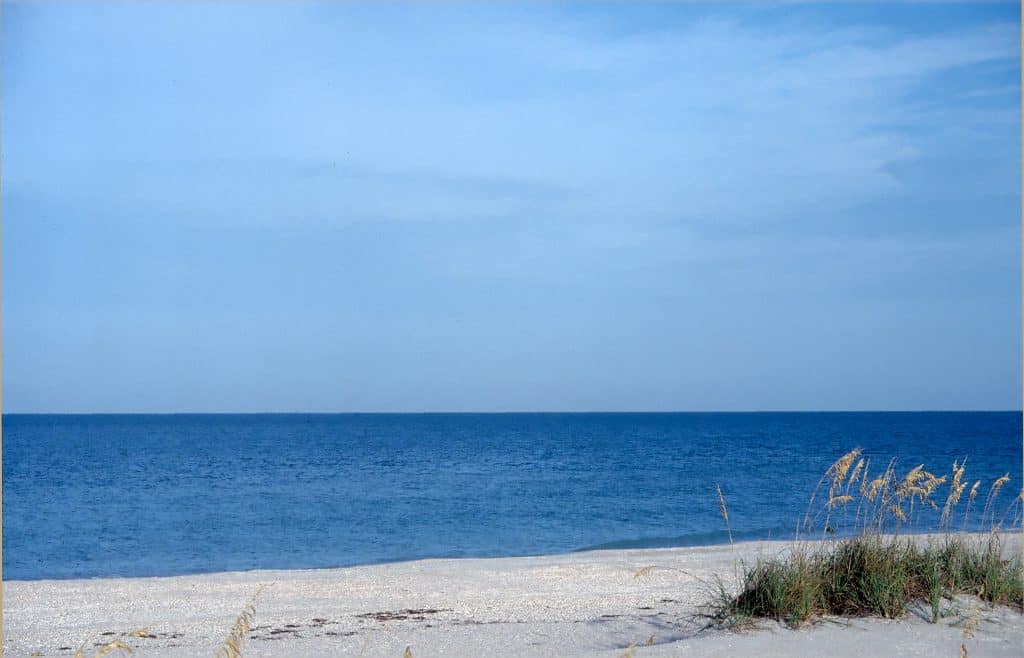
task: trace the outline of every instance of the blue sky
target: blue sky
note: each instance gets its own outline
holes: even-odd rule
[[[4,2],[2,17],[3,405],[6,412],[665,410],[841,409],[1019,409],[1021,404],[1020,37],[1018,4],[692,4],[174,2]]]

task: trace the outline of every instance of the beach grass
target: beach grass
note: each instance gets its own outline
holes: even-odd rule
[[[1008,555],[1004,531],[1019,524],[1022,498],[1020,494],[1000,517],[997,513],[997,499],[1010,477],[1002,476],[990,483],[980,510],[977,503],[982,484],[979,480],[969,486],[964,462],[955,462],[949,475],[935,475],[919,465],[900,475],[893,459],[876,476],[871,475],[870,463],[857,448],[834,461],[817,486],[800,527],[802,535],[788,554],[741,565],[739,591],[730,591],[720,578],[709,606],[710,625],[741,628],[759,619],[774,619],[795,627],[822,616],[900,618],[916,603],[923,603],[936,623],[948,609],[942,606],[959,595],[971,595],[991,605],[1008,605],[1024,611],[1024,581],[1021,554]],[[906,534],[916,517],[931,512],[937,526],[927,538]],[[979,536],[966,531],[973,510],[989,528]],[[717,489],[721,514],[728,525],[728,513],[721,490]],[[1016,512],[1007,525],[1006,515]]]
[[[927,604],[934,622],[940,619],[944,602],[959,594],[973,595],[990,604],[1024,607],[1024,586],[1019,555],[1006,559],[1001,535],[994,533],[980,541],[951,537],[921,545],[911,539],[866,535],[799,549],[783,558],[760,561],[745,570],[739,592],[732,594],[721,588],[714,604],[713,620],[731,625],[760,618],[769,618],[785,622],[795,627],[819,616],[875,616],[897,618],[904,616],[913,602],[920,601]]]
[[[217,658],[242,658],[245,641],[252,628],[255,619],[256,611],[255,602],[264,587],[260,586],[236,619],[226,638],[216,654]]]

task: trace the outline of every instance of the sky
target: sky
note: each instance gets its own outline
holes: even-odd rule
[[[301,412],[1021,409],[1020,7],[1011,3],[530,3],[98,2],[52,3],[4,1],[0,22],[3,392],[4,412]]]

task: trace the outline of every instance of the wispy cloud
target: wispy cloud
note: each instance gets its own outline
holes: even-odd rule
[[[687,390],[658,351],[714,368],[693,346],[741,342],[751,313],[784,352],[836,359],[843,345],[823,328],[854,323],[861,356],[933,349],[948,355],[963,337],[998,327],[986,358],[954,367],[981,390],[996,367],[1001,399],[1019,399],[1000,364],[1019,346],[1019,328],[1005,311],[1019,304],[1019,253],[1004,245],[1019,244],[1019,28],[1013,11],[902,7],[899,19],[873,20],[851,7],[665,4],[648,6],[271,3],[199,3],[5,4],[2,41],[6,312],[14,337],[14,380],[30,377],[58,318],[77,317],[81,332],[98,331],[97,310],[132,319],[138,334],[163,335],[167,306],[186,318],[165,331],[188,337],[214,311],[235,331],[267,305],[332,332],[309,345],[342,360],[361,350],[395,350],[382,364],[400,375],[403,333],[429,332],[436,353],[509,368],[533,348],[546,368],[575,367],[598,352],[562,357],[559,348],[586,337],[588,349],[637,355],[655,382]],[[724,378],[785,366],[767,357],[729,361]],[[788,343],[797,316],[807,316],[824,333]],[[213,355],[222,338],[211,334],[204,348]],[[480,371],[466,381],[484,382],[500,375]],[[423,366],[426,374],[444,369],[440,358]],[[877,319],[878,308],[911,310]]]

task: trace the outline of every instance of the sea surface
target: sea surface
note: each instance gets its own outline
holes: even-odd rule
[[[1008,503],[1021,488],[1021,412],[950,413],[401,414],[163,415],[4,415],[3,420],[3,578],[16,579],[170,575],[228,570],[329,567],[431,557],[533,555],[599,548],[686,546],[728,541],[714,485],[722,485],[734,539],[791,538],[821,475],[837,457],[854,447],[862,447],[878,469],[894,455],[903,471],[923,462],[929,470],[948,474],[954,460],[968,456],[966,479],[990,481],[1008,472],[1013,479],[999,502]]]

